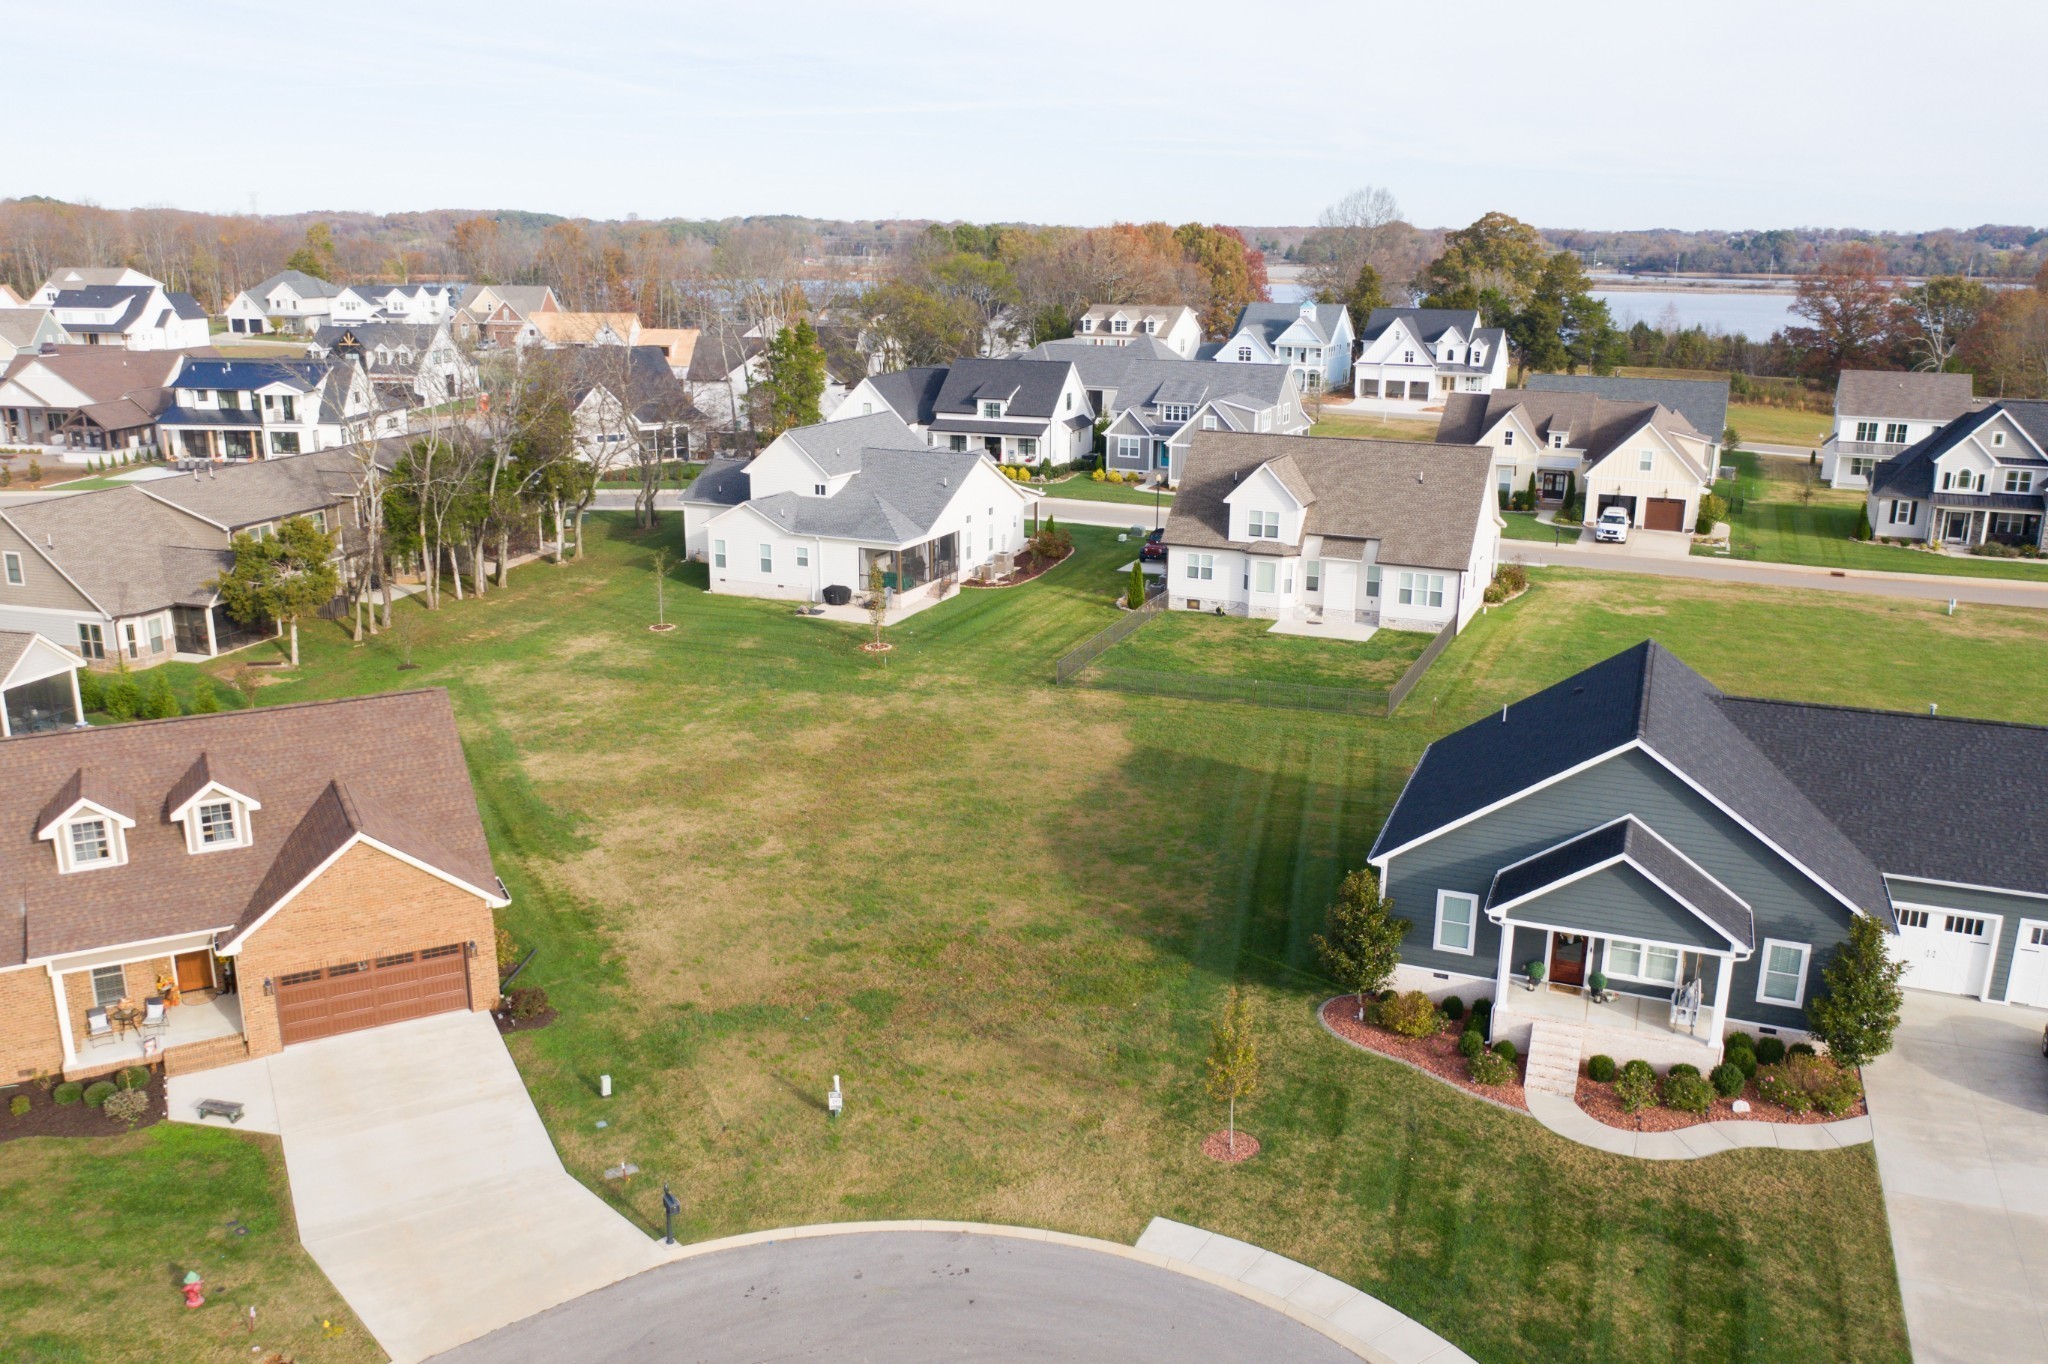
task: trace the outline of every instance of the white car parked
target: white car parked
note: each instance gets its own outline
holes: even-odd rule
[[[1618,505],[1611,505],[1600,513],[1595,523],[1594,534],[1596,542],[1609,543],[1625,543],[1630,529],[1630,518],[1626,509]]]

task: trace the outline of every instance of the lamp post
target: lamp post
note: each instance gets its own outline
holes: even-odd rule
[[[662,1193],[665,1226],[663,1244],[673,1245],[677,1244],[673,1235],[673,1218],[680,1209],[679,1201],[672,1194],[668,1184],[664,1183]]]

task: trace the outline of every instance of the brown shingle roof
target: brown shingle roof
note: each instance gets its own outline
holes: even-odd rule
[[[0,745],[0,897],[10,913],[26,913],[25,931],[0,935],[0,968],[40,957],[246,924],[268,907],[263,896],[293,886],[357,831],[483,891],[495,894],[496,879],[446,692],[434,689],[25,736]],[[232,765],[234,789],[260,800],[250,847],[191,854],[181,827],[166,820],[166,797],[185,784],[203,754],[209,766]],[[138,821],[126,834],[127,862],[120,866],[61,875],[51,846],[34,838],[40,814],[61,797],[83,792]]]
[[[1845,370],[1839,375],[1835,409],[1840,415],[1948,422],[1972,409],[1973,380],[1970,374]]]
[[[1484,518],[1490,514],[1491,452],[1460,445],[1201,431],[1194,436],[1181,486],[1162,537],[1168,545],[1256,550],[1266,545],[1228,539],[1227,495],[1260,466],[1285,458],[1312,498],[1305,521],[1306,534],[1356,541],[1378,540],[1377,562],[1454,570],[1466,568]]]
[[[1569,448],[1584,451],[1588,468],[1601,462],[1647,425],[1666,435],[1708,440],[1684,416],[1658,403],[1607,399],[1589,393],[1540,390],[1500,389],[1487,394],[1455,394],[1448,396],[1436,439],[1441,444],[1472,444],[1510,413],[1519,409],[1526,424],[1546,446],[1554,432],[1566,435]],[[1703,479],[1711,474],[1688,459]]]

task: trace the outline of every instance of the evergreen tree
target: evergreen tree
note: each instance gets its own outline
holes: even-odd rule
[[[1358,996],[1360,1020],[1364,1015],[1364,996],[1386,989],[1399,963],[1399,947],[1413,924],[1392,915],[1392,901],[1382,896],[1375,872],[1362,868],[1347,875],[1339,887],[1338,898],[1327,910],[1326,933],[1313,936],[1312,943],[1325,971],[1345,989]]]
[[[1135,610],[1143,605],[1146,597],[1146,583],[1141,561],[1134,561],[1131,567],[1127,592],[1127,603],[1130,608]]]
[[[301,618],[327,604],[339,590],[339,576],[333,561],[333,539],[304,516],[283,521],[274,535],[261,539],[243,533],[234,537],[231,547],[235,559],[232,568],[213,582],[230,616],[247,625],[269,620],[289,628],[290,660],[293,667],[299,664],[298,625]]]
[[[160,668],[152,671],[143,689],[140,718],[151,719],[177,718],[183,712],[166,673]]]
[[[1822,974],[1822,993],[1805,1008],[1810,1028],[1842,1065],[1860,1066],[1890,1050],[1903,1005],[1903,993],[1899,983],[1906,964],[1893,958],[1887,948],[1886,935],[1872,917],[1861,915],[1851,917],[1848,938],[1835,952]]]
[[[826,385],[826,357],[815,330],[810,321],[803,319],[780,329],[764,351],[764,376],[754,391],[758,407],[756,426],[764,444],[791,428],[818,424],[823,420],[819,405]]]
[[[210,678],[202,675],[195,684],[191,714],[210,714],[219,712],[221,708],[217,692]]]
[[[285,268],[299,271],[323,280],[330,280],[335,272],[335,249],[331,227],[324,223],[315,223],[307,228],[303,244],[286,259]]]

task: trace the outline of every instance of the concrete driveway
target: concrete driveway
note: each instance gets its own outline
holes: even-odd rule
[[[1682,560],[1691,556],[1692,537],[1687,533],[1639,529],[1632,529],[1626,542],[1619,544],[1603,544],[1596,541],[1593,529],[1589,526],[1582,530],[1577,544],[1579,548],[1621,558],[1641,559]]]
[[[1195,1277],[1074,1245],[957,1233],[882,1231],[765,1242],[682,1260],[511,1326],[440,1357],[434,1364],[667,1364],[671,1361],[960,1361],[1115,1360],[1123,1364],[1229,1364],[1249,1360],[1285,1360],[1292,1364],[1356,1364],[1357,1354],[1275,1310]]]
[[[1914,1357],[1921,1364],[2037,1364],[2048,1357],[2048,1065],[2039,1048],[2048,1013],[1914,991],[1909,997],[1894,1051],[1865,1069],[1875,1144]]]
[[[658,1246],[566,1173],[489,1015],[463,1011],[301,1044],[253,1065],[267,1065],[302,1242],[396,1364],[407,1364],[654,1266],[660,1259]]]

